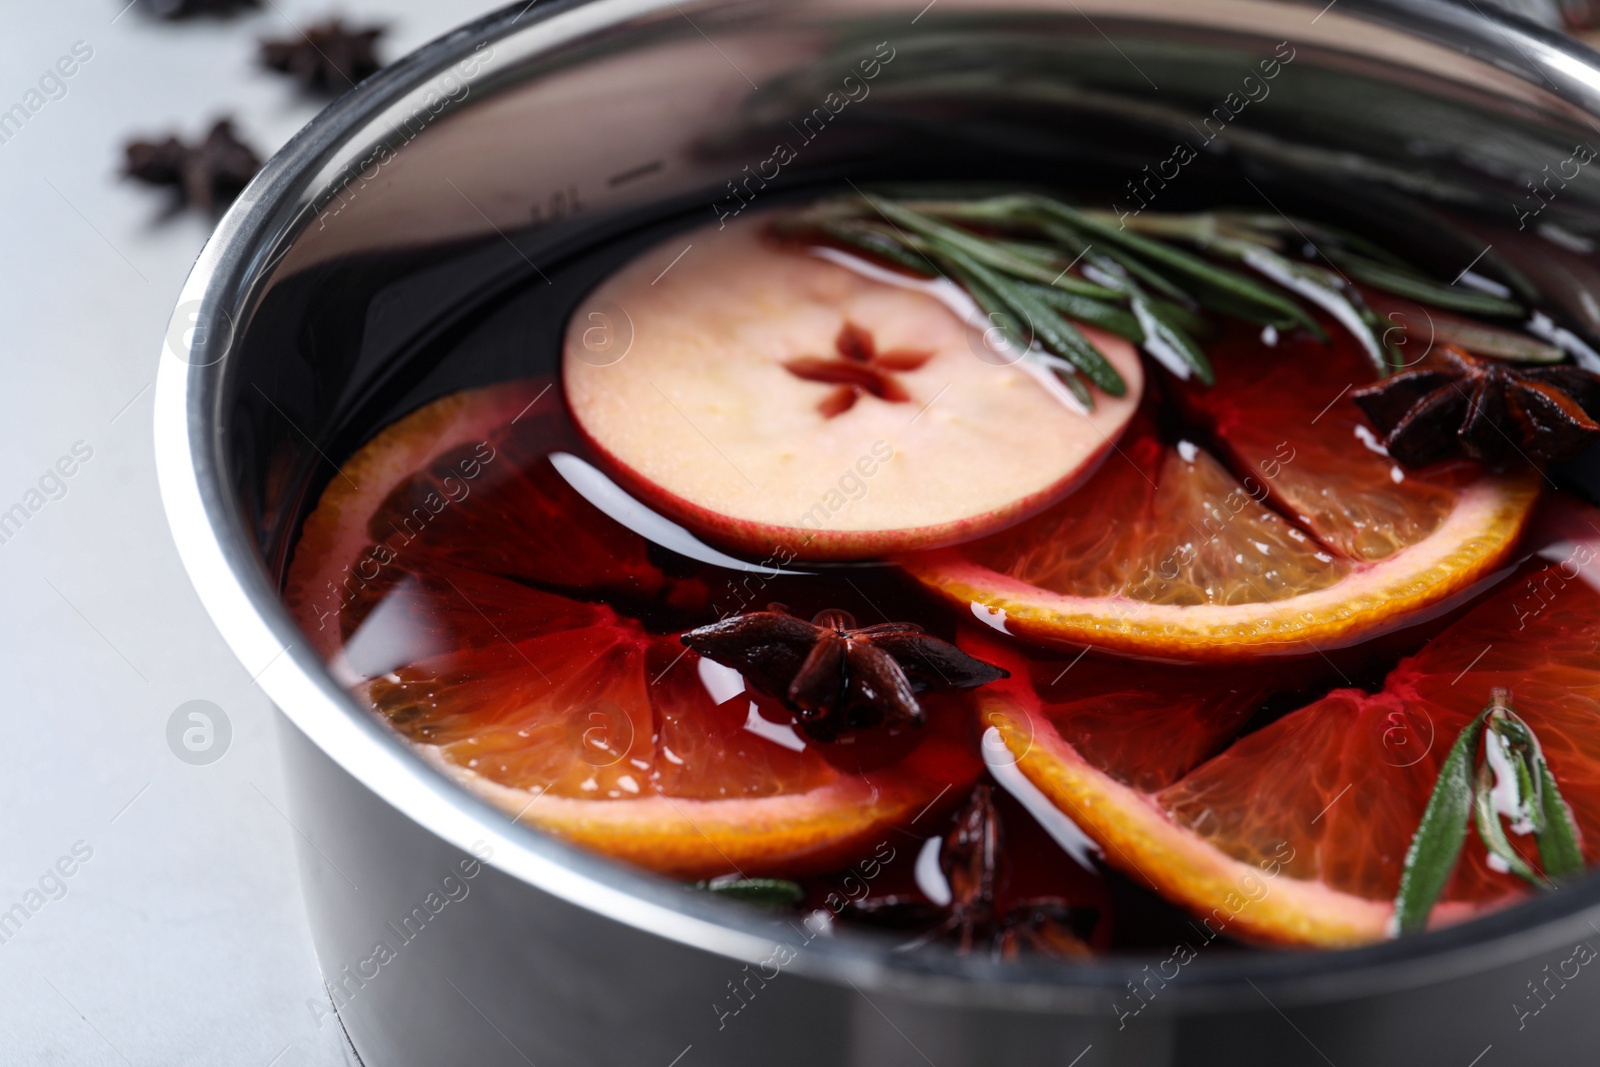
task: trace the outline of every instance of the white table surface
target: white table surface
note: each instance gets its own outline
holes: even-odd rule
[[[41,476],[79,442],[93,453],[22,526],[0,546],[0,664],[5,683],[0,769],[0,916],[15,904],[38,906],[0,945],[0,1064],[292,1067],[353,1063],[335,1024],[319,1025],[310,1004],[323,996],[299,889],[269,703],[216,635],[178,562],[159,503],[151,443],[151,389],[170,308],[211,223],[194,213],[166,219],[166,194],[118,178],[122,144],[129,134],[202,133],[219,113],[233,113],[243,136],[265,155],[276,149],[321,106],[282,77],[254,67],[256,39],[284,35],[330,11],[390,24],[384,55],[390,59],[499,4],[491,0],[266,0],[258,14],[173,24],[142,17],[143,0],[119,16],[124,0],[0,0],[0,112],[18,102],[79,41],[93,55],[0,151],[0,511],[29,502]],[[167,745],[167,722],[180,704],[208,700],[225,711],[233,736],[222,759],[202,767],[181,762]]]

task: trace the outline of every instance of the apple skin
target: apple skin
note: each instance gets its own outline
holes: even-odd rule
[[[952,546],[1002,530],[1034,516],[1071,494],[1092,476],[1109,455],[1122,433],[1108,439],[1083,465],[1044,490],[1013,501],[1004,507],[944,523],[907,529],[835,530],[766,524],[720,514],[671,493],[637,473],[579,426],[579,432],[604,469],[632,495],[719,548],[783,565],[791,561],[840,563],[897,558],[917,552]]]

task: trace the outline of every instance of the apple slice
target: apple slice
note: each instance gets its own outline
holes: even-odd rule
[[[843,257],[777,243],[767,236],[770,214],[720,229],[715,226],[680,235],[642,254],[587,296],[569,322],[564,351],[564,388],[576,423],[629,490],[715,543],[782,561],[878,558],[960,542],[1022,520],[1067,494],[1109,450],[1138,405],[1144,381],[1137,352],[1126,341],[1083,328],[1128,384],[1120,399],[1097,393],[1093,411],[1083,412],[1035,361],[985,349],[984,320],[954,284],[899,276]]]

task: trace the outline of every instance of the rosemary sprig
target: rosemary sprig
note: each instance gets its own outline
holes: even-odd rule
[[[805,894],[801,886],[791,881],[773,878],[747,878],[728,876],[694,884],[696,888],[709,892],[715,895],[772,910],[782,910],[796,906],[802,902]]]
[[[1138,318],[1115,304],[1093,299],[1052,287],[1023,283],[1023,289],[1070,320],[1080,321],[1131,341],[1138,342],[1144,339],[1144,330]]]
[[[1142,342],[1149,353],[1180,378],[1187,379],[1192,372],[1207,385],[1214,384],[1214,373],[1207,357],[1190,335],[1196,320],[1185,308],[1149,296],[1122,264],[1109,257],[1102,257],[1089,253],[1090,263],[1085,269],[1088,276],[1127,296],[1140,335],[1129,339]]]
[[[942,250],[952,266],[965,275],[976,279],[1017,316],[1029,325],[1033,334],[1048,351],[1068,361],[1108,395],[1119,397],[1126,394],[1127,384],[1101,353],[1073,326],[1045,301],[1026,288],[951,247]]]
[[[1561,796],[1548,764],[1540,757],[1538,761],[1541,804],[1545,828],[1539,838],[1540,860],[1546,875],[1555,883],[1565,883],[1583,875],[1587,869],[1582,854],[1575,822],[1570,809]]]
[[[1485,763],[1478,766],[1474,807],[1474,821],[1481,839],[1490,853],[1510,871],[1536,887],[1542,884],[1541,879],[1511,845],[1494,803],[1494,771]],[[1492,734],[1489,743],[1496,743]]]
[[[1051,368],[1078,400],[1092,407],[1091,385],[1112,396],[1124,396],[1127,385],[1073,323],[1083,323],[1138,343],[1171,373],[1211,384],[1213,371],[1198,338],[1210,333],[1206,313],[1326,338],[1306,304],[1319,308],[1358,339],[1381,378],[1407,366],[1394,325],[1369,306],[1355,283],[1437,309],[1494,317],[1520,316],[1524,307],[1513,300],[1441,282],[1368,239],[1328,225],[1279,216],[1234,212],[1170,215],[1147,212],[1121,219],[1034,193],[1009,193],[961,199],[920,199],[873,195],[824,201],[782,224],[790,234],[830,241],[923,276],[945,275],[966,290],[988,319],[1033,365]],[[1497,358],[1530,361],[1552,360],[1551,348],[1510,329],[1454,318],[1443,340]]]
[[[1324,255],[1346,274],[1375,288],[1426,304],[1464,313],[1506,317],[1519,315],[1523,309],[1516,302],[1491,294],[1437,282],[1407,268],[1397,268],[1352,252],[1330,249]]]
[[[1127,383],[1103,355],[1056,308],[1054,294],[1047,298],[1040,289],[1055,289],[1054,282],[1067,280],[1065,268],[1053,272],[1036,257],[1003,242],[985,240],[900,204],[880,199],[872,203],[892,224],[905,228],[923,240],[906,243],[943,262],[962,280],[964,286],[994,323],[1008,322],[1008,340],[1020,338],[1016,346],[1026,351],[1036,339],[1046,351],[1066,361],[1109,396],[1125,396]],[[1074,285],[1062,288],[1061,296],[1073,298],[1081,320],[1093,298],[1082,290],[1116,296],[1115,291],[1074,281]],[[1118,309],[1113,304],[1102,304],[1093,317],[1116,321]],[[1092,396],[1063,377],[1077,399],[1092,406]]]
[[[1467,819],[1473,805],[1474,787],[1471,768],[1487,710],[1474,718],[1458,737],[1447,756],[1404,861],[1401,883],[1395,903],[1396,929],[1401,934],[1424,930],[1429,915],[1453,870],[1465,840]]]
[[[1386,376],[1398,363],[1398,357],[1391,357],[1382,340],[1381,327],[1375,315],[1352,300],[1342,279],[1335,273],[1314,264],[1291,260],[1265,247],[1241,243],[1238,253],[1241,260],[1261,273],[1324,309],[1356,337],[1381,376]]]
[[[1512,710],[1507,689],[1494,689],[1490,704],[1463,729],[1447,756],[1405,859],[1394,910],[1398,934],[1423,931],[1433,908],[1457,864],[1471,818],[1493,861],[1539,888],[1561,883],[1581,875],[1585,870],[1577,828],[1531,727]],[[1538,845],[1541,874],[1512,846],[1500,819],[1509,818],[1513,832],[1533,835]],[[1473,769],[1482,740],[1483,760]]]
[[[885,229],[864,222],[830,221],[820,224],[819,229],[822,233],[847,246],[893,263],[905,270],[930,277],[938,276],[937,268],[926,256],[908,247]]]
[[[1197,306],[1195,300],[1181,287],[1135,257],[1113,247],[1107,252],[1097,252],[1087,237],[1056,221],[1046,219],[1041,224],[1041,230],[1065,248],[1072,251],[1075,259],[1085,263],[1085,275],[1091,277],[1088,267],[1097,265],[1103,269],[1114,265],[1179,304],[1188,307]]]
[[[1036,197],[1031,199],[1038,210],[1068,226],[1111,246],[1129,253],[1153,267],[1164,268],[1169,280],[1179,287],[1188,289],[1204,305],[1208,296],[1222,295],[1230,306],[1250,321],[1285,328],[1296,325],[1320,332],[1314,320],[1295,302],[1239,272],[1228,270],[1176,247],[1147,238],[1131,229],[1121,229],[1088,213],[1078,211],[1050,198]]]

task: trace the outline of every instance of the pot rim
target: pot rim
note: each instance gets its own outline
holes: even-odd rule
[[[328,106],[271,159],[222,218],[183,286],[167,332],[156,385],[154,432],[160,493],[179,554],[206,610],[241,663],[289,720],[342,768],[420,826],[537,889],[642,931],[750,964],[771,963],[777,943],[793,944],[793,928],[542,835],[505,815],[437,772],[338,686],[286,612],[243,523],[226,470],[221,415],[233,332],[327,190],[359,163],[356,135],[414,107],[429,80],[492,41],[500,71],[592,33],[680,8],[673,0],[520,0],[421,46]],[[1447,978],[1571,944],[1580,931],[1600,931],[1600,876],[1464,924],[1407,939],[1350,949],[1308,952],[1252,951],[1196,960],[1161,1008],[1263,997],[1255,982],[1267,982],[1288,1002],[1362,996]],[[870,938],[816,939],[783,967],[831,983],[892,990],[924,1000],[986,1004],[1033,1011],[1104,1010],[1104,998],[1161,957],[1120,955],[1085,963],[1001,965],[939,953],[907,957]],[[1587,113],[1600,115],[1600,53],[1512,16],[1467,11],[1443,0],[1341,0],[1339,12],[1464,52],[1534,83]]]

